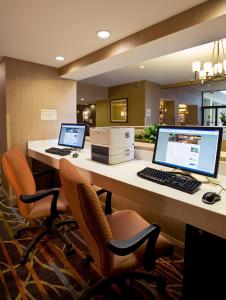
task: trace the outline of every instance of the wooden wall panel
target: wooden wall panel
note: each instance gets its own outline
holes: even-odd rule
[[[6,91],[7,105],[6,110],[8,122],[8,132],[9,145],[12,146],[18,145],[21,149],[25,150],[26,142],[30,140],[48,139],[57,138],[59,134],[60,124],[63,122],[76,122],[76,82],[72,80],[62,79],[58,77],[58,72],[56,68],[49,67],[32,63],[16,60],[17,59],[6,58]],[[41,121],[41,109],[57,109],[57,121]]]
[[[6,121],[6,96],[5,77],[5,63],[3,60],[0,64],[0,161],[1,159],[1,155],[6,151],[7,147],[7,140]],[[2,172],[1,173],[0,178],[2,185],[5,189],[7,191],[8,191],[8,187],[6,183],[6,180]],[[1,168],[1,162],[0,164],[0,170]]]
[[[4,60],[1,64],[0,62],[0,156],[5,151],[7,147],[6,130],[6,113],[5,115],[6,109],[6,97],[5,78],[5,63]]]

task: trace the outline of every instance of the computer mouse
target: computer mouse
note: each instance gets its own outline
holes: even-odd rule
[[[221,196],[219,194],[212,192],[208,192],[204,194],[202,198],[202,201],[205,203],[209,204],[213,204],[218,201],[221,200]]]
[[[79,154],[76,152],[74,153],[73,153],[72,157],[75,158],[77,158]]]

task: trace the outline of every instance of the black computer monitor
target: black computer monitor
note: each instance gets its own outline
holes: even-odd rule
[[[59,137],[58,141],[58,145],[64,146],[81,149],[84,148],[85,136],[86,129],[86,125],[84,124],[74,124],[62,123]]]
[[[218,168],[222,135],[222,127],[198,127],[176,126],[158,126],[157,136],[152,163],[179,169],[211,177],[217,177]]]

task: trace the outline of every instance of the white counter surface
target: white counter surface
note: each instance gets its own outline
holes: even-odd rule
[[[131,161],[115,165],[107,165],[92,161],[88,144],[86,149],[80,151],[78,158],[73,158],[72,155],[65,157],[71,162],[78,167],[90,182],[135,201],[139,201],[143,205],[150,205],[152,209],[163,215],[169,216],[188,224],[192,225],[221,237],[226,238],[226,192],[223,190],[221,194],[222,200],[212,205],[209,205],[202,202],[202,196],[206,191],[220,192],[221,187],[210,184],[202,184],[200,190],[191,195],[178,190],[154,183],[138,177],[136,173],[147,166],[161,168],[160,166],[154,165],[148,161],[135,159]],[[63,157],[47,153],[46,154],[45,149],[53,146],[57,146],[57,140],[43,140],[41,141],[32,141],[28,142],[28,156],[43,162],[55,168],[59,169],[59,160]],[[222,185],[226,188],[226,176],[219,176]]]

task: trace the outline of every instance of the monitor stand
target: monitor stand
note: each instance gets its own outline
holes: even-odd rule
[[[208,184],[211,182],[207,179],[208,180],[204,180],[206,177],[203,175],[195,174],[188,171],[186,171],[179,169],[175,169],[177,170],[173,171],[173,173],[181,175],[180,174],[183,176],[183,175],[197,180],[201,182],[201,183]]]

